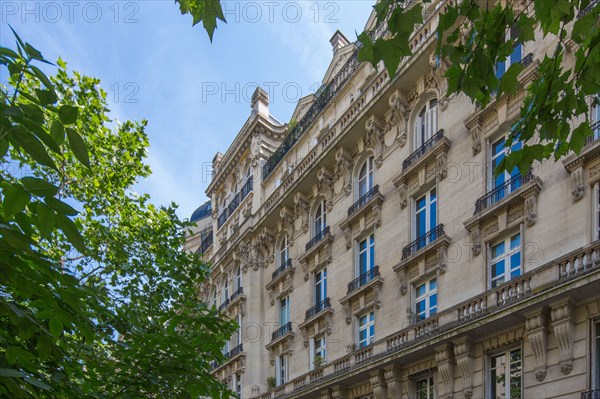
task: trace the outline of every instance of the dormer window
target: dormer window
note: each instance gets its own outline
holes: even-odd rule
[[[414,150],[418,149],[426,143],[437,131],[437,106],[438,102],[436,98],[430,100],[423,106],[415,120],[414,129]]]

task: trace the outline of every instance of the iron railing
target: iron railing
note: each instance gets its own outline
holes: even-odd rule
[[[209,233],[204,239],[201,243],[200,250],[200,254],[205,254],[208,249],[213,243],[213,234],[211,230]]]
[[[378,185],[376,185],[369,191],[358,199],[352,206],[348,208],[348,216],[352,215],[353,213],[362,207],[374,197],[379,193],[379,189]]]
[[[226,354],[225,357],[228,359],[230,359],[238,355],[243,352],[243,346],[241,343],[235,347]]]
[[[581,393],[581,399],[600,399],[600,389],[595,389],[597,390],[592,390],[584,392]]]
[[[600,121],[597,121],[591,125],[591,129],[593,133],[592,136],[588,136],[586,139],[586,144],[590,144],[596,141],[600,138]]]
[[[291,130],[277,149],[266,162],[262,169],[262,177],[264,181],[271,173],[302,135],[308,131],[311,125],[320,114],[321,112],[331,101],[353,75],[359,64],[358,57],[358,53],[360,46],[360,42],[356,42],[358,47],[340,70],[331,81],[317,92],[318,96],[308,110],[304,115]]]
[[[348,285],[348,289],[347,294],[349,294],[355,291],[361,287],[365,285],[380,275],[379,270],[379,266],[375,266],[355,279],[351,281]]]
[[[282,337],[283,336],[292,331],[292,325],[290,321],[282,326],[272,333],[272,341]]]
[[[307,320],[313,317],[322,311],[326,309],[331,307],[330,301],[329,297],[325,298],[325,299],[308,309],[305,314],[305,320]]]
[[[438,238],[444,235],[444,227],[443,223],[438,225],[403,248],[402,253],[402,259],[405,259],[412,255],[422,248],[423,248],[433,242]]]
[[[241,196],[239,192],[234,195],[227,208],[228,214],[230,215],[234,213],[234,212],[239,206],[241,202]]]
[[[241,190],[240,191],[242,201],[249,193],[253,191],[253,176],[251,176],[251,178],[250,176],[244,185],[243,185]]]
[[[330,229],[329,225],[315,235],[306,245],[305,250],[307,251],[310,249],[322,240],[325,236],[329,234],[330,230]]]
[[[598,5],[599,1],[600,0],[591,0],[587,7],[586,7],[579,12],[577,16],[578,19],[583,17],[592,11],[592,9]]]
[[[230,302],[232,302],[239,296],[244,293],[242,285],[231,295],[230,300]]]
[[[219,311],[219,312],[226,308],[229,304],[230,302],[230,298],[228,298],[222,303],[221,304],[218,309]]]
[[[526,67],[530,65],[533,61],[533,53],[528,53],[526,56],[521,59],[520,64],[524,67]]]
[[[526,183],[533,179],[533,175],[530,169],[524,178],[520,173],[514,176],[502,184],[496,187],[480,198],[476,201],[474,214],[477,214],[488,208],[508,195]]]
[[[281,264],[272,274],[272,279],[274,279],[282,273],[292,265],[292,261],[291,258],[289,258]]]
[[[219,228],[225,223],[228,218],[228,208],[224,209],[222,213],[218,216],[217,223],[218,228]]]
[[[402,165],[403,171],[407,169],[427,152],[431,148],[439,141],[444,137],[444,131],[445,130],[441,129],[436,133],[406,159],[404,160]]]
[[[218,229],[220,228],[235,211],[241,203],[253,189],[253,177],[250,177],[238,193],[236,193],[227,206],[219,216],[217,222]]]

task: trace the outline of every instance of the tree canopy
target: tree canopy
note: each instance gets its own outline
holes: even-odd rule
[[[149,142],[145,133],[146,121],[118,123],[110,120],[106,97],[98,79],[69,71],[63,60],[51,65],[32,45],[21,40],[16,34],[16,50],[0,47],[0,68],[6,70],[10,81],[0,89],[0,155],[2,159],[0,176],[0,396],[16,398],[118,398],[162,397],[195,398],[199,396],[221,397],[230,395],[224,385],[209,375],[211,360],[222,360],[221,350],[236,326],[199,300],[198,288],[209,268],[197,255],[183,252],[186,230],[190,225],[177,217],[175,204],[158,208],[150,203],[148,195],[139,195],[131,188],[138,180],[151,174],[144,160]],[[41,63],[57,73],[49,78],[40,67]]]

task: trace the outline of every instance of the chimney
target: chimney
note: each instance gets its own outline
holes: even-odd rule
[[[331,46],[332,44],[332,49],[334,53],[339,49],[344,47],[349,44],[349,42],[347,38],[338,30],[336,30],[336,31],[330,40]]]
[[[268,93],[260,87],[257,87],[251,98],[251,103],[252,113],[265,117],[269,117],[269,100]]]

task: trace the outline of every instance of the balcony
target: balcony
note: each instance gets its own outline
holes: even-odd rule
[[[306,251],[298,258],[303,268],[305,280],[307,280],[309,271],[314,271],[319,267],[331,263],[333,252],[332,246],[334,239],[333,235],[330,232],[330,228],[328,225],[305,245]]]
[[[369,191],[358,199],[352,206],[348,208],[348,215],[344,220],[340,222],[340,228],[345,232],[349,231],[351,234],[345,234],[347,240],[346,244],[347,248],[351,247],[352,234],[351,233],[353,225],[356,225],[364,216],[364,229],[368,229],[373,225],[378,228],[381,224],[381,208],[385,197],[380,193],[378,184]]]
[[[219,309],[218,307],[219,312],[221,312],[229,305],[230,301],[230,299],[228,298],[220,304]]]
[[[443,224],[440,224],[435,227],[409,244],[404,247],[402,251],[402,261],[414,255],[420,251],[425,249],[429,245],[433,243],[439,238],[445,236]]]
[[[595,389],[597,390],[592,390],[584,392],[581,393],[581,399],[600,399],[600,389]]]
[[[366,286],[373,282],[376,278],[380,277],[379,266],[375,266],[375,267],[368,271],[360,275],[360,276],[353,280],[348,284],[348,289],[347,294],[349,295]]]
[[[274,280],[286,270],[289,268],[291,268],[292,262],[292,260],[291,259],[287,259],[283,264],[278,267],[272,274],[272,280]]]
[[[348,210],[348,217],[352,216],[355,213],[362,208],[367,204],[379,194],[379,186],[377,185],[357,200]]]
[[[280,327],[272,333],[272,338],[270,343],[265,346],[269,350],[273,349],[276,345],[289,339],[293,338],[295,335],[292,328],[292,323],[288,322]]]
[[[212,230],[211,230],[201,243],[198,253],[203,256],[208,250],[213,243],[213,235]]]
[[[340,299],[340,302],[344,308],[347,324],[351,324],[352,319],[355,314],[362,313],[371,307],[379,308],[381,305],[381,289],[383,284],[383,280],[380,275],[379,266],[376,266],[362,274],[347,284],[347,295]]]
[[[210,366],[211,368],[211,372],[215,371],[221,368],[235,360],[241,356],[246,356],[243,350],[243,346],[241,343],[235,347],[231,350],[223,355],[225,359],[224,362],[220,364],[216,361],[211,362]]]
[[[403,171],[405,171],[418,161],[424,155],[438,142],[443,139],[444,135],[444,131],[445,130],[441,129],[436,133],[419,148],[411,154],[408,158],[403,161],[402,167]]]
[[[250,177],[239,192],[235,194],[229,203],[226,207],[218,217],[217,222],[217,227],[219,230],[228,219],[237,209],[241,204],[244,199],[252,192],[253,188],[253,177]]]
[[[265,286],[269,293],[271,300],[271,305],[275,305],[275,299],[282,297],[293,290],[293,277],[295,269],[292,263],[292,259],[288,259],[276,268],[272,275],[272,280]]]
[[[474,214],[478,214],[495,204],[533,179],[533,175],[531,169],[524,177],[520,174],[514,176],[501,185],[496,187],[480,198],[476,201]]]
[[[305,249],[307,251],[311,250],[315,245],[321,242],[324,238],[330,234],[330,228],[331,227],[327,226],[313,237],[310,241],[306,244]]]
[[[332,325],[333,308],[331,307],[330,298],[328,297],[310,308],[305,313],[305,321],[299,325],[300,330],[305,330],[314,325],[315,327],[315,334],[326,333],[330,333]],[[304,344],[309,344],[306,340]]]

